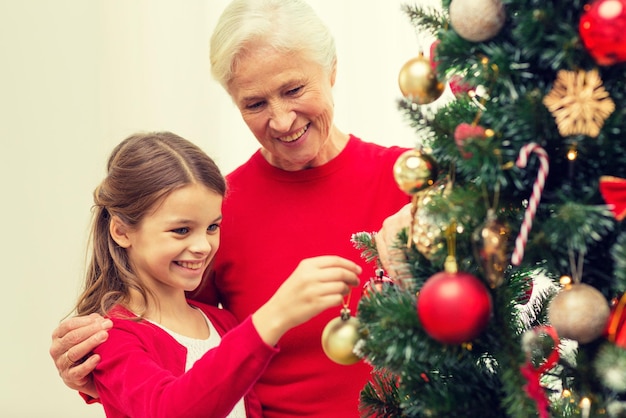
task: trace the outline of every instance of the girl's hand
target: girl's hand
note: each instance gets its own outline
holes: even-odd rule
[[[294,271],[279,288],[269,301],[252,315],[253,322],[262,339],[269,345],[275,345],[283,334],[290,329],[308,320],[328,308],[342,304],[345,296],[350,292],[351,287],[360,285],[359,275],[361,271],[361,267],[350,260],[337,256],[320,256],[302,260]]]

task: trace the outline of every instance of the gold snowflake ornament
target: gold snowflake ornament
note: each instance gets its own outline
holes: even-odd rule
[[[590,71],[573,71],[559,70],[552,89],[544,98],[543,103],[552,114],[556,121],[559,132],[562,136],[566,136],[580,134],[592,137],[597,137],[605,121],[615,109],[615,105],[608,93],[603,87],[599,72],[595,69]]]

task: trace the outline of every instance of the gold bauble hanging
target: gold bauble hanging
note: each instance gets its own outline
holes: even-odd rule
[[[444,224],[438,223],[434,218],[430,208],[428,206],[436,195],[446,195],[446,189],[450,185],[446,182],[441,182],[419,194],[416,204],[416,208],[411,227],[411,239],[417,250],[426,258],[430,260],[445,247],[445,236],[444,231],[450,226]]]
[[[438,174],[438,169],[435,160],[430,156],[416,149],[411,149],[400,155],[394,164],[393,170],[394,178],[400,189],[406,193],[412,195],[433,185],[437,178]]]
[[[507,225],[499,220],[493,215],[488,215],[487,220],[475,230],[472,236],[472,241],[475,257],[481,266],[486,280],[492,289],[501,285],[503,281],[505,271],[509,263],[508,247],[509,233],[509,229]]]
[[[349,309],[344,309],[339,317],[335,318],[328,323],[325,327],[322,334],[322,347],[328,358],[337,363],[343,365],[350,365],[358,362],[360,359],[354,352],[355,345],[361,337],[358,329],[360,325],[359,320],[351,315]]]
[[[442,94],[446,85],[439,81],[434,70],[431,65],[430,61],[421,52],[418,56],[407,61],[401,68],[398,79],[399,86],[402,93],[406,98],[418,104],[426,104],[431,103],[439,98]]]

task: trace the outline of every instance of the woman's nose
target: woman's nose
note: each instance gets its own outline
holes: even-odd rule
[[[277,104],[272,107],[269,124],[270,128],[275,131],[280,132],[286,132],[291,129],[296,117],[296,113],[289,107],[284,104]]]

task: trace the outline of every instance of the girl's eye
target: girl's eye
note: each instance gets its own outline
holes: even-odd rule
[[[176,228],[171,231],[177,234],[183,235],[188,233],[189,231],[189,229],[185,227],[181,227],[183,228]]]
[[[219,226],[219,224],[211,224],[207,229],[208,232],[216,232],[218,230]]]

